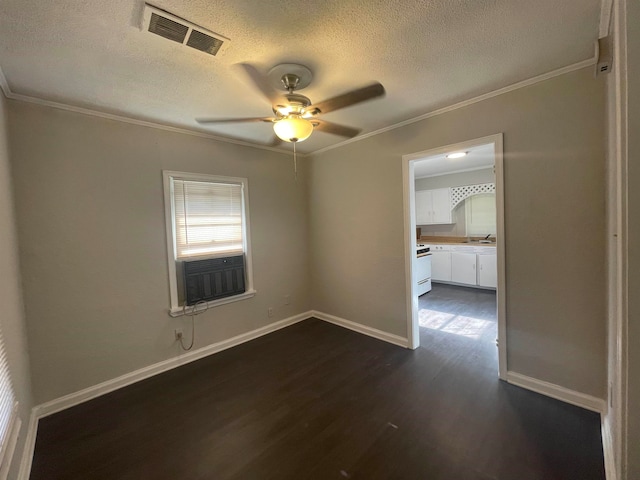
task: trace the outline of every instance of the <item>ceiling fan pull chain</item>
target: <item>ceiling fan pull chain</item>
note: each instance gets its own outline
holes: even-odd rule
[[[296,147],[296,143],[298,142],[293,142],[294,160],[294,170],[295,180],[297,183],[297,162]]]

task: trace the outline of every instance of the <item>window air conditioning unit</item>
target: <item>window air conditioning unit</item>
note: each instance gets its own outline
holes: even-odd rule
[[[210,301],[241,294],[245,292],[245,264],[243,255],[199,260],[185,261],[183,267],[184,296],[186,305],[191,306],[201,301]]]

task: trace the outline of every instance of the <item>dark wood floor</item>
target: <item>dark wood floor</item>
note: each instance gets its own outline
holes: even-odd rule
[[[495,347],[488,327],[476,335],[478,328],[421,328],[422,347],[415,351],[406,350],[312,318],[269,335],[136,384],[40,420],[31,479],[198,479],[237,480],[290,479],[503,480],[604,479],[598,415],[498,381],[496,373]],[[439,291],[421,298],[421,308],[436,310]]]

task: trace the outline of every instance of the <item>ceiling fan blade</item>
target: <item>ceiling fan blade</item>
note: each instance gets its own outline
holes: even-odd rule
[[[245,63],[240,63],[236,65],[245,71],[245,73],[255,86],[269,101],[273,105],[277,104],[281,98],[283,96],[271,86],[267,77],[263,75],[252,65]]]
[[[351,138],[356,136],[362,131],[360,129],[349,127],[318,119],[311,120],[314,125],[316,130]]]
[[[229,123],[234,123],[257,122],[262,122],[271,123],[277,119],[270,117],[249,117],[247,118],[199,118],[195,120],[201,124]]]
[[[385,90],[382,84],[378,83],[375,83],[366,87],[360,88],[315,104],[305,109],[307,113],[310,112],[314,115],[321,113],[327,113],[333,111],[385,95]]]

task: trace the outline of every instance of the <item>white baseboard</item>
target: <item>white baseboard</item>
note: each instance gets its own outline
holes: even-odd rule
[[[313,310],[305,312],[237,336],[149,366],[36,406],[32,410],[19,471],[18,480],[28,480],[30,473],[35,448],[37,429],[39,419],[172,369],[244,343],[312,317],[405,348],[409,348],[408,339],[332,315]],[[507,381],[512,384],[604,415],[606,407],[604,400],[514,372],[507,372]],[[607,425],[603,420],[602,427],[602,434],[607,480],[616,480],[611,433]]]
[[[520,374],[512,371],[507,371],[507,382],[514,385],[566,402],[601,414],[605,411],[606,405],[604,400],[593,396],[571,390],[561,386]]]
[[[309,311],[282,320],[260,328],[184,354],[134,371],[129,373],[53,400],[36,406],[33,410],[38,419],[71,407],[132,384],[180,366],[247,342],[312,317],[338,325],[375,338],[407,348],[407,339],[402,337],[334,316],[315,311]]]
[[[305,312],[245,333],[178,356],[140,369],[121,376],[84,389],[64,396],[34,407],[37,417],[41,418],[71,407],[132,384],[180,366],[233,347],[297,323],[312,316],[312,312]]]
[[[601,431],[603,450],[605,470],[605,476],[606,480],[618,480],[615,461],[615,456],[613,440],[610,424],[606,419],[604,412],[601,418]]]
[[[310,312],[312,316],[324,321],[343,327],[374,338],[403,347],[408,348],[408,339],[403,337],[392,334],[367,326],[335,316],[317,311]]]
[[[30,415],[28,427],[22,454],[18,476],[18,480],[28,480],[30,475],[35,446],[38,421],[38,417],[34,408],[33,408]]]
[[[38,423],[39,419],[87,401],[172,369],[244,343],[312,317],[397,345],[407,348],[409,343],[406,338],[395,335],[331,315],[315,311],[308,311],[220,342],[181,355],[146,367],[36,406],[32,410],[26,439],[20,466],[19,480],[28,480],[34,454]]]

